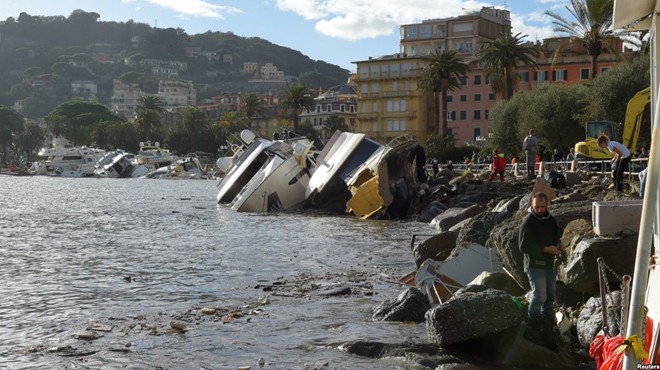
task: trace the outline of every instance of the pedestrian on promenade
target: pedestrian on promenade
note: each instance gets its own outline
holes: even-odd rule
[[[506,170],[506,159],[503,153],[501,153],[496,149],[493,153],[492,165],[491,172],[488,178],[488,183],[492,182],[493,179],[496,174],[499,174],[500,182],[504,182],[504,174]]]
[[[536,156],[538,152],[538,140],[535,134],[535,130],[530,128],[528,136],[526,136],[523,142],[523,149],[525,152],[526,158],[526,162],[528,178],[532,180],[536,178],[535,164]]]
[[[629,149],[621,143],[611,140],[606,135],[602,135],[597,138],[597,143],[601,150],[607,148],[613,154],[612,163],[612,174],[614,185],[614,189],[617,193],[623,191],[623,187],[624,173],[628,170],[631,157],[631,153]]]

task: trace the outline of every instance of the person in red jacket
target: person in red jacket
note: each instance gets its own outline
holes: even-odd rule
[[[500,182],[504,182],[504,175],[506,168],[506,159],[503,153],[501,153],[496,149],[493,153],[493,160],[491,172],[487,181],[491,182],[496,174],[499,174],[500,178]]]

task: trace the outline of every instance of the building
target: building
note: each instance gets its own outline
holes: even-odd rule
[[[419,91],[417,87],[421,72],[428,63],[425,58],[433,51],[455,50],[470,66],[470,71],[462,81],[460,90],[447,92],[447,112],[440,111],[440,116],[447,115],[449,132],[456,138],[457,144],[479,145],[488,139],[493,118],[493,107],[502,98],[492,91],[490,79],[477,59],[478,45],[483,41],[496,39],[502,32],[507,32],[511,24],[509,11],[485,6],[479,11],[451,18],[425,20],[420,23],[401,25],[400,53],[357,62],[358,104],[358,120],[355,129],[382,142],[393,137],[404,134],[409,135],[422,142],[435,131],[440,124],[434,117],[435,104],[442,105],[435,100],[431,92]],[[591,59],[581,43],[571,42],[569,38],[557,37],[534,43],[541,53],[536,61],[538,66],[533,71],[523,65],[518,69],[520,80],[516,88],[518,92],[547,84],[567,84],[583,82],[590,79]],[[632,53],[628,51],[616,55],[606,51],[599,56],[599,75],[622,59],[632,59]],[[622,41],[616,40],[608,49],[620,51],[624,50]]]
[[[427,63],[425,58],[418,56],[408,56],[401,53],[357,62],[357,74],[355,80],[357,84],[358,104],[358,111],[355,132],[365,133],[369,137],[382,143],[386,143],[399,136],[408,135],[419,141],[423,142],[432,130],[431,121],[433,116],[431,108],[432,94],[417,88],[420,72]]]
[[[479,145],[488,138],[493,118],[493,109],[496,103],[501,101],[501,96],[494,93],[491,87],[489,77],[478,62],[473,61],[466,78],[461,82],[461,90],[448,92],[448,127],[450,131],[456,138],[458,144]],[[591,58],[580,42],[573,44],[567,36],[547,39],[533,44],[539,48],[540,54],[536,60],[537,66],[534,70],[524,66],[518,67],[519,80],[515,90],[522,91],[549,84],[560,84],[564,85],[589,81],[591,77]],[[606,51],[598,57],[598,74],[604,73],[613,66],[619,63],[621,59],[629,60],[633,57],[633,53],[627,51],[616,54]],[[613,50],[623,50],[623,41],[616,40],[609,46]]]
[[[493,40],[511,27],[510,11],[488,7],[484,7],[480,10],[456,17],[425,20],[420,23],[400,25],[400,53],[411,56],[424,56],[436,51],[455,50],[463,57],[470,60],[476,59],[477,44],[485,40]]]
[[[86,100],[91,100],[95,99],[98,93],[98,86],[95,81],[87,80],[77,80],[71,82],[71,87],[72,97],[81,99]]]
[[[161,80],[159,83],[157,96],[166,104],[165,109],[175,109],[181,107],[191,107],[196,106],[196,91],[193,85],[192,81],[174,80]]]
[[[355,132],[362,132],[379,141],[384,142],[401,135],[408,135],[421,142],[436,131],[440,123],[435,121],[435,105],[433,93],[418,89],[421,72],[428,63],[427,57],[434,51],[456,50],[468,62],[476,61],[476,45],[485,40],[492,40],[511,27],[510,11],[487,7],[480,10],[456,17],[425,20],[420,23],[401,25],[400,30],[400,53],[357,62],[358,104],[358,122]],[[482,136],[486,130],[480,126],[475,132]],[[485,89],[491,89],[485,83]]]
[[[330,116],[335,115],[344,119],[344,124],[353,132],[357,114],[357,86],[354,84],[345,84],[332,87],[325,91],[320,93],[314,100],[314,109],[307,109],[300,114],[300,122],[310,124],[317,130],[324,134],[328,134],[323,128],[323,126]]]
[[[142,97],[147,95],[135,84],[125,84],[116,78],[113,82],[113,94],[111,98],[111,110],[116,113],[128,117],[133,117],[135,113],[140,105],[140,100]]]

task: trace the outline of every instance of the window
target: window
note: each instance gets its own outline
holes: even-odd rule
[[[342,104],[340,106],[340,112],[345,112],[345,106],[346,105]],[[327,106],[330,108],[331,108],[331,105]]]
[[[378,104],[379,103],[376,102],[372,103],[372,112],[378,112]]]
[[[566,81],[567,79],[567,71],[565,70],[554,70],[552,74],[552,79],[555,81]]]
[[[602,67],[600,73],[601,75],[608,71],[609,68],[607,67]]]
[[[422,25],[420,28],[420,37],[423,38],[430,38],[432,30],[432,26],[430,25]]]
[[[350,109],[348,110],[352,113],[356,112],[355,111],[355,107],[354,105],[350,105],[349,107]]]
[[[481,83],[481,75],[475,75],[474,78],[474,85],[480,85]]]
[[[459,118],[462,122],[463,121],[467,120],[467,111],[463,110],[459,112]]]
[[[474,128],[473,131],[473,140],[475,140],[475,142],[478,137],[481,137],[481,129],[479,128]]]
[[[474,110],[473,119],[476,120],[480,120],[481,118],[481,110]]]
[[[452,95],[447,95],[447,97],[446,101],[448,102],[452,102],[453,100],[453,99]]]
[[[361,85],[361,92],[364,94],[368,93],[368,83],[367,85],[366,83]]]
[[[485,119],[488,120],[492,120],[492,114],[490,110],[486,109],[485,112]]]
[[[461,77],[460,84],[463,86],[467,85],[467,77]]]
[[[367,104],[363,102],[361,105],[361,112],[367,112]]]
[[[548,79],[548,71],[536,71],[536,72],[534,75],[534,80],[537,81],[547,81]]]
[[[366,122],[362,122],[361,125],[361,131],[363,132],[367,132],[368,130],[368,123]]]
[[[379,84],[377,83],[372,83],[372,92],[375,93],[379,92]]]
[[[398,83],[397,81],[393,81],[392,84],[392,90],[393,92],[397,92],[398,90]]]
[[[454,111],[448,111],[447,114],[447,120],[450,121],[454,121],[456,118],[456,112]]]
[[[529,82],[529,71],[524,71],[526,72],[521,72],[520,75],[521,81],[525,82]]]
[[[496,99],[495,97],[495,93],[489,93],[488,96],[488,100],[492,100],[491,101]]]
[[[331,104],[327,104],[326,109],[327,112],[331,112],[332,110],[332,106]]]
[[[378,132],[378,122],[376,121],[375,120],[372,124],[372,131],[374,132]]]
[[[321,112],[321,105],[316,105],[316,112],[319,113]]]
[[[400,102],[400,111],[404,112],[405,110],[406,112],[406,100],[402,99]]]
[[[481,101],[481,94],[475,94],[474,97],[474,101],[476,102]]]
[[[406,28],[407,32],[407,38],[416,38],[417,36],[417,27],[415,26],[411,26],[413,27],[408,27]]]
[[[460,95],[460,101],[462,102],[466,102],[467,100],[467,95]]]
[[[590,74],[590,70],[587,68],[581,68],[580,71],[581,78],[582,80],[589,79]]]

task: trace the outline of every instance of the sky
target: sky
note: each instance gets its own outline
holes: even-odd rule
[[[425,19],[453,17],[480,9],[485,5],[510,10],[514,34],[520,32],[527,35],[529,40],[534,41],[559,35],[553,32],[551,21],[543,12],[550,10],[566,15],[566,6],[570,4],[570,0],[513,0],[496,2],[465,0],[228,0],[0,0],[0,20],[18,16],[22,12],[35,16],[68,16],[76,9],[98,13],[101,21],[125,22],[131,20],[160,28],[182,28],[190,35],[211,31],[231,32],[239,36],[263,38],[275,44],[297,50],[314,60],[320,60],[337,65],[352,72],[356,70],[354,62],[399,52],[399,25],[420,22]]]

